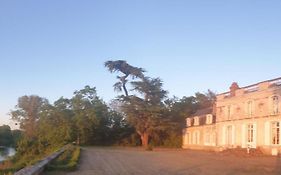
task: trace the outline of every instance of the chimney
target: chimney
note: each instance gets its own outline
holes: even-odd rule
[[[235,94],[236,90],[240,89],[237,83],[238,82],[233,82],[231,86],[230,87],[230,96],[235,96]]]

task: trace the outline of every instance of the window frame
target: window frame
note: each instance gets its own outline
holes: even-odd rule
[[[272,121],[270,124],[270,144],[274,146],[279,145],[280,145],[280,121]],[[276,124],[276,126],[272,126],[275,124]]]
[[[246,112],[247,116],[252,117],[254,112],[254,101],[252,100],[248,100],[246,104]]]
[[[247,123],[247,144],[253,144],[254,142],[254,135],[255,137],[254,132],[254,124],[253,123],[249,123],[248,125]]]
[[[279,110],[280,101],[279,100],[279,96],[275,95],[271,97],[272,103],[271,110],[272,108],[272,114],[275,115],[276,115],[280,113]],[[278,102],[276,103],[275,101],[276,101]],[[278,99],[276,100],[274,99]]]
[[[191,121],[192,119],[191,118],[187,118],[186,121],[186,126],[189,127],[191,126]]]
[[[212,124],[213,122],[213,115],[211,114],[207,114],[206,117],[206,124]]]
[[[194,117],[194,126],[199,126],[200,122],[199,121],[199,117]]]

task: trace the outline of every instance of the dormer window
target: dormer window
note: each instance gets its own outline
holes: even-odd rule
[[[212,124],[213,122],[213,115],[212,114],[208,114],[207,116],[206,114],[206,124]]]
[[[194,124],[195,126],[199,125],[199,117],[194,117]]]
[[[191,118],[187,118],[186,121],[186,126],[189,127],[191,126]]]

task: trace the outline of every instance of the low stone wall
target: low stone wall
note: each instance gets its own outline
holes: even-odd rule
[[[44,169],[48,164],[49,163],[56,158],[61,154],[64,152],[65,148],[62,148],[62,149],[56,152],[51,155],[40,161],[34,165],[27,167],[24,168],[20,170],[13,174],[16,175],[39,175]]]

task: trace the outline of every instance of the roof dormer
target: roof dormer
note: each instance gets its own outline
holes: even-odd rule
[[[198,126],[199,124],[199,117],[194,117],[194,126]]]
[[[187,118],[186,121],[186,126],[189,127],[191,126],[191,121],[192,119],[191,118]]]

